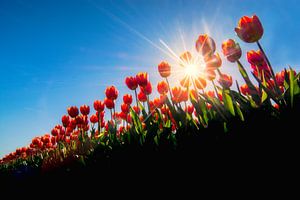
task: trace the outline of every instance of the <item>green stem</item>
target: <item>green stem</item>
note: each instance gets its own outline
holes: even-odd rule
[[[135,92],[136,103],[137,107],[139,107],[138,104],[137,92],[136,89],[134,90]]]
[[[168,77],[165,78],[168,86],[168,88],[170,95],[171,101],[173,105],[174,108],[174,105],[173,98],[172,94],[169,82],[167,78]]]

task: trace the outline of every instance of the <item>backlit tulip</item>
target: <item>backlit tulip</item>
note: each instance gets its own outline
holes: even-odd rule
[[[231,76],[226,74],[222,74],[219,79],[218,81],[221,86],[225,88],[227,88],[231,87],[232,83],[232,78]]]
[[[214,40],[206,34],[202,34],[204,35],[199,35],[199,36],[196,42],[196,50],[200,53],[205,57],[206,56],[212,55],[215,51],[216,50],[216,46]]]
[[[222,43],[222,51],[224,55],[230,63],[231,62],[235,62],[241,58],[242,52],[240,47],[238,43],[237,43],[233,40],[232,39],[228,39]]]
[[[181,86],[186,88],[190,86],[191,84],[191,80],[189,79],[192,79],[188,76],[185,76],[180,82],[180,84]]]
[[[206,85],[206,80],[201,77],[199,77],[194,80],[195,84],[198,89],[204,89],[205,88],[207,84]]]
[[[103,102],[99,100],[95,100],[93,105],[95,110],[99,112],[100,112],[104,110],[104,102]]]
[[[215,92],[212,90],[208,90],[210,91],[206,91],[205,93],[208,97],[213,98],[215,98]]]
[[[193,90],[190,90],[190,95],[193,97],[191,98],[198,99],[198,95],[199,96],[197,91],[195,89],[191,89]]]
[[[79,111],[77,107],[76,106],[72,106],[67,109],[69,115],[73,118],[75,118],[79,113]]]
[[[275,77],[277,82],[279,86],[283,86],[284,85],[285,75],[286,74],[284,70],[283,70],[280,72],[276,73]]]
[[[113,109],[115,104],[114,105],[114,101],[112,99],[106,98],[105,98],[104,102],[105,106],[109,109]]]
[[[192,105],[188,105],[186,109],[186,113],[187,111],[191,116],[193,114],[194,110],[194,106]]]
[[[137,80],[136,77],[128,76],[130,77],[126,77],[125,82],[125,83],[130,90],[135,90],[138,86]]]
[[[132,95],[128,94],[125,94],[123,97],[123,102],[126,104],[130,105],[131,104],[133,99],[132,100]]]
[[[165,78],[169,76],[170,76],[171,71],[171,67],[169,63],[165,61],[162,61],[158,66],[158,70],[161,76],[161,77]]]
[[[118,95],[118,91],[114,86],[110,86],[106,88],[105,93],[107,98],[113,100],[117,99]]]
[[[183,90],[179,87],[173,87],[172,89],[172,93],[173,95],[172,99],[174,102],[175,103],[180,103],[180,98],[182,91]]]
[[[215,69],[220,67],[222,65],[222,61],[219,54],[217,53],[210,56],[206,56],[204,59],[206,64],[206,69],[211,70],[215,70]]]
[[[82,115],[88,115],[90,112],[90,107],[86,105],[83,105],[80,107],[80,111]]]
[[[143,93],[147,95],[150,95],[152,92],[152,85],[149,81],[147,84],[147,85],[140,88]]]
[[[188,51],[185,52],[180,55],[180,57],[181,61],[186,64],[189,63],[191,63],[192,59],[192,54]]]
[[[137,82],[140,87],[143,87],[147,86],[148,80],[148,74],[145,72],[141,72],[137,74],[136,77]]]
[[[160,81],[162,82],[158,82],[157,86],[157,90],[159,93],[160,94],[166,94],[168,91],[168,84],[164,81]]]
[[[238,25],[235,29],[235,31],[240,39],[248,43],[251,43],[256,42],[262,37],[263,33],[263,28],[261,23],[259,19],[256,15],[251,16],[253,17],[244,16],[239,20]]]
[[[205,72],[206,78],[211,81],[215,79],[216,75],[215,71],[213,70],[207,70],[206,68]]]

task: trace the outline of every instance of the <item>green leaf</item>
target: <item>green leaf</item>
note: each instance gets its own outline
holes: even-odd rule
[[[241,121],[244,121],[244,117],[242,112],[238,104],[236,102],[235,104],[236,110],[239,117],[240,117]]]
[[[235,114],[233,102],[228,90],[223,90],[222,93],[224,104],[226,109],[234,116],[235,116]]]
[[[290,67],[289,71],[290,70],[289,76],[290,88],[290,95],[291,103],[291,107],[293,107],[294,93],[294,74],[292,69]]]

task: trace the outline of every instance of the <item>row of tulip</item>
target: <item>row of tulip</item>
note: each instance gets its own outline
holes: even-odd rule
[[[238,43],[231,38],[222,43],[222,52],[228,61],[236,64],[245,82],[242,86],[237,85],[237,90],[229,89],[233,86],[232,76],[221,72],[222,60],[220,56],[216,51],[216,42],[206,34],[200,35],[196,41],[195,48],[205,63],[205,71],[198,76],[188,73],[184,74],[179,86],[171,87],[168,78],[172,73],[172,67],[168,62],[162,61],[158,66],[158,71],[163,80],[157,83],[157,90],[160,96],[150,100],[153,87],[146,72],[139,73],[134,76],[126,77],[125,83],[131,93],[123,95],[119,113],[116,108],[116,101],[120,94],[115,86],[108,86],[105,91],[106,98],[102,100],[95,100],[93,104],[93,114],[89,105],[72,106],[67,109],[67,114],[61,117],[61,124],[56,125],[49,134],[33,138],[30,145],[20,148],[4,157],[0,160],[2,168],[9,168],[24,164],[34,164],[47,167],[56,166],[70,159],[83,159],[99,146],[110,149],[118,145],[135,143],[141,145],[148,143],[159,146],[163,133],[167,135],[167,139],[175,146],[177,142],[177,133],[184,129],[200,130],[202,128],[208,128],[210,121],[217,121],[224,126],[224,131],[227,131],[226,123],[233,118],[237,118],[241,121],[247,120],[244,115],[249,110],[267,106],[276,115],[282,110],[294,107],[294,97],[300,93],[299,82],[299,75],[291,68],[283,70],[275,74],[271,65],[259,41],[263,34],[263,27],[258,17],[254,15],[251,17],[245,16],[240,19],[235,31],[240,39],[247,43],[257,43],[259,50],[252,50],[246,53],[247,60],[251,67],[251,72],[257,83],[253,83],[241,62],[242,51]],[[179,56],[178,63],[183,68],[187,68],[196,59],[188,50]],[[208,83],[212,85],[213,90],[207,90]],[[107,110],[110,116],[105,116]]]

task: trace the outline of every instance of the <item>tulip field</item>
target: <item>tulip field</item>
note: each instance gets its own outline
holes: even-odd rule
[[[90,171],[101,174],[106,170],[113,169],[117,171],[133,169],[142,173],[148,173],[142,169],[158,169],[160,165],[165,170],[174,166],[185,165],[185,169],[192,167],[225,163],[235,159],[249,158],[253,161],[255,157],[263,162],[268,158],[273,157],[287,158],[286,154],[290,154],[296,144],[297,131],[293,130],[297,123],[295,116],[300,112],[300,74],[290,66],[283,66],[280,71],[274,71],[271,61],[263,47],[263,25],[256,15],[251,17],[244,16],[238,22],[234,30],[238,37],[234,39],[229,39],[218,45],[208,34],[202,34],[196,39],[195,46],[198,55],[193,55],[188,51],[182,53],[178,58],[178,62],[184,73],[176,85],[171,85],[169,79],[173,74],[173,68],[168,60],[157,63],[157,70],[162,78],[155,86],[149,80],[150,73],[142,72],[124,78],[124,83],[128,89],[126,94],[120,94],[117,87],[110,85],[105,90],[106,99],[96,100],[89,105],[73,106],[68,107],[65,114],[61,118],[61,124],[57,124],[48,132],[32,138],[31,142],[0,159],[0,171],[3,176],[33,176],[57,172],[75,174],[84,171]],[[231,74],[222,73],[223,64],[221,54],[230,62],[235,64],[239,71],[243,82],[233,82]],[[238,43],[254,43],[256,48],[244,53]],[[205,67],[202,71],[198,71],[199,57],[205,61]],[[246,57],[248,62],[243,64],[240,60],[242,56]],[[153,98],[153,90],[157,90],[159,96]],[[220,46],[223,52],[216,52],[216,46]]]

